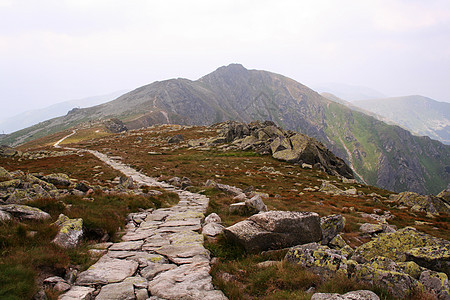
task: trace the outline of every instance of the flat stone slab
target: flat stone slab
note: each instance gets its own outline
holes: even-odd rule
[[[208,259],[210,258],[209,253],[203,246],[198,245],[194,245],[188,244],[190,245],[171,245],[162,247],[156,250],[156,252],[167,257],[171,261],[177,264],[190,263],[194,260],[191,259],[197,256],[202,256]]]
[[[152,263],[140,271],[141,276],[147,279],[147,280],[151,280],[157,275],[163,272],[177,268],[177,265],[173,264],[164,264]]]
[[[211,282],[211,278],[209,274],[210,269],[209,265],[198,263],[200,264],[189,264],[178,267],[160,274],[150,281],[148,288],[152,296],[153,295],[161,298],[178,300],[185,299],[196,300],[200,299],[205,300],[225,300],[227,299],[221,291],[215,290]]]
[[[144,243],[144,241],[130,241],[126,242],[122,242],[113,244],[109,249],[111,251],[127,251],[140,250],[141,248]]]
[[[112,258],[104,257],[93,265],[87,270],[79,274],[76,284],[79,285],[104,284],[114,283],[122,281],[126,278],[132,276],[136,271],[138,267],[138,263],[132,260],[124,260]]]
[[[134,287],[132,282],[121,282],[119,283],[115,283],[106,285],[101,288],[100,292],[96,298],[96,300],[134,300],[135,298]]]
[[[58,300],[90,300],[92,293],[96,290],[93,288],[81,286],[73,286],[71,289],[62,295],[58,297]]]
[[[155,234],[155,233],[154,229],[150,229],[140,230],[138,229],[137,231],[131,232],[126,233],[122,238],[123,241],[136,241],[145,239]],[[155,228],[157,228],[156,225]]]

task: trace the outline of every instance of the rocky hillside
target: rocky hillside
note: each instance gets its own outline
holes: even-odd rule
[[[372,112],[396,123],[419,135],[425,135],[442,142],[446,144],[450,144],[450,103],[441,102],[425,97],[424,96],[411,96],[388,98],[357,101],[351,103],[354,105],[365,110]]]
[[[248,70],[242,66],[235,64],[220,68],[196,81],[184,79],[175,79],[157,82],[139,88],[122,96],[115,100],[92,108],[74,110],[64,117],[51,120],[10,135],[4,141],[13,144],[61,130],[82,122],[114,118],[122,120],[128,129],[145,127],[154,124],[168,123],[194,125],[205,125],[228,120],[233,120],[249,122],[256,120],[268,120],[285,129],[297,131],[317,139],[338,156],[344,158],[352,168],[356,177],[367,183],[397,191],[408,190],[421,193],[437,193],[447,186],[450,179],[450,148],[438,142],[425,137],[417,137],[402,128],[388,125],[362,113],[353,111],[345,106],[326,99],[306,86],[284,76],[264,71]]]
[[[5,146],[0,149],[0,298],[27,299],[194,299],[329,299],[448,299],[449,253],[449,189],[436,196],[422,196],[410,192],[398,194],[350,180],[350,169],[345,163],[312,138],[276,127],[271,121],[251,123],[226,122],[208,126],[161,125],[115,133],[105,133],[102,125],[51,135],[28,144],[19,151]]]

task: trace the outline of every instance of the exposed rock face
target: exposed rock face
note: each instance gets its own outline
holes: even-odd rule
[[[227,238],[234,240],[244,246],[247,251],[252,252],[263,251],[273,249],[279,249],[295,245],[318,241],[322,238],[322,232],[320,226],[320,218],[316,213],[304,212],[271,211],[260,213],[226,228],[224,232]]]
[[[66,215],[61,214],[58,219],[55,223],[59,228],[59,232],[53,240],[52,242],[64,248],[74,248],[79,244],[81,239],[83,235],[83,221],[81,218],[77,219],[69,219]]]
[[[266,121],[264,122],[254,122],[249,124],[233,122],[227,122],[217,125],[222,128],[221,136],[225,137],[226,141],[232,142],[236,145],[245,150],[252,149],[261,153],[270,153],[274,158],[296,164],[307,164],[315,166],[322,169],[331,175],[343,176],[347,178],[353,178],[353,172],[344,161],[336,156],[324,146],[316,140],[302,134],[286,131],[276,126],[273,122]]]
[[[123,132],[128,130],[126,126],[121,120],[114,118],[115,119],[111,119],[105,122],[105,126],[107,130],[113,133],[118,133]]]
[[[393,200],[397,201],[401,205],[409,206],[412,210],[417,211],[421,211],[433,214],[446,213],[450,213],[450,204],[445,198],[445,192],[438,194],[444,196],[444,197],[438,197],[430,195],[420,195],[416,193],[412,192],[402,192],[396,196]]]

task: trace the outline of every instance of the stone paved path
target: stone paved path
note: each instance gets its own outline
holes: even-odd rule
[[[179,203],[172,207],[131,214],[131,219],[126,228],[126,233],[120,243],[107,243],[100,245],[97,251],[106,253],[93,265],[87,270],[79,274],[74,286],[59,298],[64,300],[73,299],[91,299],[94,295],[96,299],[150,299],[154,300],[163,299],[200,299],[205,300],[212,299],[216,300],[227,299],[221,291],[214,289],[210,273],[210,258],[209,253],[203,246],[203,235],[199,233],[209,200],[206,196],[178,189],[170,185],[144,175],[135,170],[96,151],[86,150],[126,176],[131,176],[135,182],[152,186],[157,186],[178,194],[180,199]]]

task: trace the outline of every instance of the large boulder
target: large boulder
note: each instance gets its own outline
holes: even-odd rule
[[[395,261],[400,261],[413,260],[418,264],[433,270],[448,273],[450,262],[450,257],[449,252],[450,242],[446,240],[440,239],[419,231],[412,227],[406,227],[392,233],[383,234],[371,241],[362,245],[356,249],[356,253],[367,259],[371,259],[377,256],[382,256],[390,258]]]
[[[275,249],[279,249],[301,244],[320,241],[322,237],[322,233],[320,225],[320,218],[317,213],[309,212],[270,211],[268,212],[260,213],[252,216],[245,220],[228,227],[224,231],[226,237],[239,243],[249,252],[255,252]]]
[[[51,216],[47,213],[37,208],[24,205],[14,204],[9,204],[5,205],[0,205],[0,211],[6,212],[10,215],[19,219],[26,220],[46,220],[51,218]]]
[[[55,223],[59,228],[59,230],[56,236],[52,241],[54,243],[64,248],[75,248],[80,242],[83,235],[83,221],[81,218],[75,219],[70,219],[62,213],[58,219]]]

